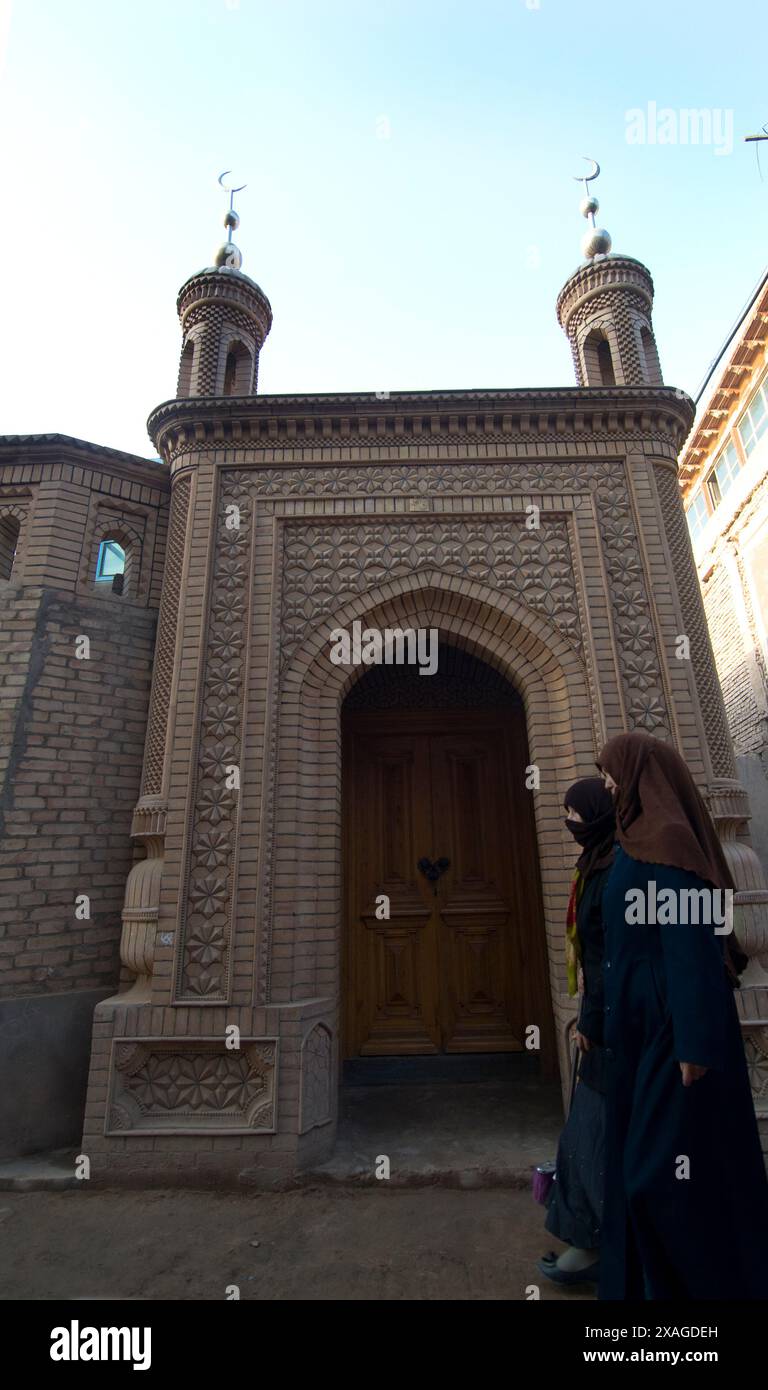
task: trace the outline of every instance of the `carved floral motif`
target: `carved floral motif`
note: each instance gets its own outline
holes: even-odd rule
[[[115,1050],[109,1128],[124,1130],[155,1130],[182,1127],[273,1129],[274,1123],[276,1042],[269,1040],[243,1040],[241,1049],[228,1050],[220,1041],[204,1041],[120,1044]]]
[[[217,540],[201,714],[190,859],[178,997],[224,1000],[227,996],[227,963],[231,925],[233,848],[238,806],[238,790],[231,784],[230,768],[239,766],[243,675],[245,662],[245,626],[248,607],[248,564],[251,512],[247,504],[239,506],[238,529],[233,529],[226,508],[226,496],[222,496],[217,521]]]
[[[580,639],[578,601],[565,519],[544,517],[539,530],[526,530],[525,515],[484,520],[379,521],[369,524],[286,524],[284,530],[284,580],[281,653],[284,662],[307,633],[349,599],[384,582],[428,567],[483,582],[500,592],[516,592],[530,608],[546,616],[577,646]]]

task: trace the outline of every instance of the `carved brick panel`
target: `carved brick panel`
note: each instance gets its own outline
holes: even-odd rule
[[[329,1122],[332,1117],[332,1076],[333,1044],[330,1030],[323,1024],[316,1024],[304,1040],[301,1053],[301,1080],[300,1129],[301,1133]]]
[[[218,1003],[228,998],[228,972],[235,849],[239,796],[231,770],[241,765],[241,725],[249,601],[251,510],[241,493],[237,499],[238,526],[227,508],[232,499],[223,487],[218,510],[212,589],[204,667],[192,823],[188,830],[188,882],[180,908],[180,928],[178,997]]]
[[[485,583],[500,593],[515,592],[530,609],[545,616],[578,647],[580,643],[580,624],[572,554],[565,519],[542,516],[539,530],[526,530],[525,515],[486,520],[431,519],[420,523],[403,521],[323,525],[287,524],[284,529],[284,577],[281,654],[284,663],[303,638],[341,605],[361,592],[427,567]]]
[[[162,1041],[133,1039],[114,1043],[106,1133],[162,1133],[171,1130],[273,1132],[275,1125],[277,1039],[241,1039],[240,1049],[227,1050],[224,1040],[187,1039]]]
[[[657,642],[654,631],[645,573],[625,479],[614,475],[611,479],[602,477],[596,491],[600,536],[607,573],[618,659],[630,727],[638,727],[658,736],[670,736],[670,726]]]
[[[749,1077],[754,1102],[758,1113],[768,1115],[768,1027],[747,1027],[743,1032]]]
[[[234,900],[238,793],[225,788],[226,765],[239,765],[250,587],[250,552],[253,511],[260,498],[270,511],[280,504],[268,500],[276,494],[315,498],[377,490],[430,497],[440,491],[513,494],[541,500],[544,496],[593,493],[606,568],[619,666],[630,724],[668,736],[669,721],[647,587],[623,463],[424,465],[226,470],[222,475],[208,632],[204,655],[203,693],[192,823],[188,830],[189,862],[187,892],[179,913],[183,924],[178,997],[214,1003],[228,998],[228,970]],[[274,594],[280,658],[286,662],[304,638],[346,601],[389,580],[428,567],[515,594],[532,612],[544,615],[579,651],[583,636],[567,517],[542,509],[540,530],[527,530],[522,511],[462,515],[446,511],[443,515],[289,519],[282,521],[281,598]],[[238,530],[226,527],[227,507],[234,502],[241,511]],[[268,779],[273,788],[276,730],[270,732]],[[274,794],[267,797],[263,830],[270,839]],[[261,922],[262,950],[268,951],[269,922]]]

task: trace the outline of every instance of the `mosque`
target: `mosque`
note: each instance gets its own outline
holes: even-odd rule
[[[353,1060],[526,1052],[533,1042],[542,1078],[567,1077],[568,998],[563,938],[574,846],[563,825],[562,795],[613,734],[639,727],[679,748],[706,798],[737,882],[738,933],[751,959],[739,1005],[757,1092],[768,1061],[767,889],[750,841],[748,797],[739,782],[678,483],[677,461],[695,414],[688,395],[664,384],[652,321],[653,279],[642,262],[614,251],[585,184],[583,258],[557,295],[557,319],[572,348],[575,384],[554,388],[259,396],[258,364],[273,321],[268,297],[242,269],[231,205],[225,246],[178,293],[182,348],[176,397],[155,407],[147,425],[159,458],[152,461],[54,434],[0,439],[0,574],[3,741],[0,870],[3,1113],[6,1153],[67,1143],[85,1115],[81,1144],[96,1176],[152,1181],[287,1178],[327,1159],[334,1149],[343,1066]],[[384,634],[384,660],[368,660],[358,634]],[[425,632],[435,644],[430,670],[412,656]]]

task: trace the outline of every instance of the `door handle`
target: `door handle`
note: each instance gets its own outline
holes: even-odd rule
[[[428,857],[424,857],[418,861],[417,868],[433,885],[435,894],[437,893],[437,883],[442,874],[450,867],[450,859],[443,857],[433,862]]]

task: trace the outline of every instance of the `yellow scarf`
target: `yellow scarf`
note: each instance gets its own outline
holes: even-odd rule
[[[578,993],[578,969],[580,962],[580,952],[579,941],[576,923],[577,907],[584,885],[583,877],[577,867],[574,873],[567,912],[566,927],[566,958],[568,989],[569,995],[574,996]]]

